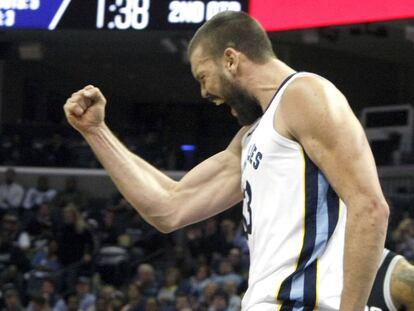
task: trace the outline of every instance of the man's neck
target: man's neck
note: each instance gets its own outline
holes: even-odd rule
[[[252,64],[246,69],[248,72],[246,79],[246,88],[251,92],[249,93],[258,100],[263,111],[265,111],[276,91],[287,77],[295,72],[294,70],[278,59],[271,59],[270,61],[264,64]]]

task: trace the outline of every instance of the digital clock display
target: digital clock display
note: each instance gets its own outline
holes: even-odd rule
[[[267,31],[276,31],[358,23],[414,18],[414,0],[336,0],[335,4],[330,0],[219,0],[100,0],[0,0],[0,29],[83,29],[140,31],[145,30],[195,30],[203,23],[219,12],[229,10],[247,12],[259,21]]]
[[[23,29],[27,28],[38,29],[92,29],[115,30],[193,30],[217,13],[228,10],[239,11],[247,11],[247,0],[241,1],[210,1],[206,0],[188,1],[142,0],[95,0],[91,1],[79,0],[0,0],[0,28],[10,28]]]

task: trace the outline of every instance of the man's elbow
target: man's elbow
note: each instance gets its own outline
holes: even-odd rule
[[[363,223],[367,226],[371,226],[376,228],[381,231],[387,230],[388,219],[389,215],[389,209],[388,205],[384,199],[378,198],[369,198],[359,197],[361,198],[352,201],[347,204],[348,208],[348,216],[350,220],[354,223]]]
[[[159,231],[162,233],[167,234],[177,230],[181,228],[182,226],[180,221],[178,217],[178,213],[176,212],[168,212],[168,214],[158,215],[153,215],[149,216],[147,221]],[[171,206],[169,210],[173,210]]]
[[[386,230],[387,228],[388,221],[390,210],[389,212],[389,207],[387,203],[384,199],[371,199],[368,203],[366,207],[367,217],[372,221],[370,222],[377,226],[379,230],[383,229]]]
[[[384,222],[388,223],[388,220],[390,212],[389,207],[386,201],[384,200],[378,200],[378,201],[373,203],[374,208],[373,206],[374,213],[376,213],[378,218],[379,216]]]
[[[176,226],[171,222],[167,222],[163,221],[165,222],[155,222],[151,224],[159,231],[164,234],[168,234],[173,232],[177,230],[179,228]]]
[[[139,202],[129,201],[129,202],[133,208],[142,218],[146,222],[162,233],[167,234],[172,232],[182,227],[179,220],[178,215],[178,209],[176,208],[176,204],[173,204],[171,199],[167,198],[166,199],[153,204],[147,205],[143,205]]]

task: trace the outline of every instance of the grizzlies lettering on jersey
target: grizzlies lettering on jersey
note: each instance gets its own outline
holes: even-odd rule
[[[263,156],[261,152],[257,150],[256,144],[255,146],[254,144],[250,146],[248,151],[247,160],[244,165],[248,164],[247,163],[247,162],[249,163],[257,170],[259,166],[261,160]]]
[[[343,283],[343,261],[337,259],[343,256],[346,210],[320,170],[310,159],[299,143],[282,136],[273,128],[274,115],[285,90],[293,80],[312,74],[301,72],[289,77],[279,88],[261,119],[256,122],[245,135],[242,142],[242,156],[241,160],[242,178],[242,188],[244,196],[243,213],[243,224],[248,237],[250,257],[249,286],[242,303],[242,310],[254,311],[297,310],[338,310]]]
[[[364,311],[399,311],[395,306],[392,299],[391,294],[391,277],[396,264],[403,257],[392,252],[388,250],[384,250],[384,251],[380,266],[377,273],[368,301],[368,305]]]

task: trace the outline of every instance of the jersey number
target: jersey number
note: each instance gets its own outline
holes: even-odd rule
[[[251,207],[252,197],[252,190],[249,182],[247,181],[246,180],[246,185],[243,192],[243,198],[244,196],[243,205],[243,225],[246,235],[248,235],[252,233],[252,211]]]

